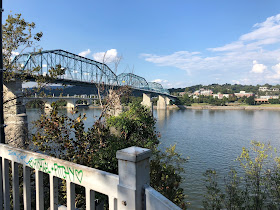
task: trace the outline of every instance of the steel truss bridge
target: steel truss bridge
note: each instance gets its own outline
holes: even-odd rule
[[[62,83],[72,85],[99,84],[114,86],[123,86],[127,85],[133,89],[147,93],[153,93],[166,95],[171,96],[168,90],[163,88],[161,84],[153,82],[147,82],[144,78],[134,74],[130,73],[123,73],[117,76],[106,64],[71,53],[63,50],[48,50],[50,51],[45,51],[29,53],[18,55],[14,58],[13,63],[13,68],[17,69],[19,73],[22,71],[31,75],[35,75],[50,76],[50,69],[54,69],[58,67],[62,70],[64,70],[64,74],[57,76],[56,81],[58,83]],[[36,72],[32,71],[37,68]]]

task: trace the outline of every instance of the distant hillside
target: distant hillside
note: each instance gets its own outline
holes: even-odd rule
[[[271,88],[272,87],[280,88],[280,84],[276,85],[273,86],[268,84],[263,85],[259,85],[253,86],[254,85],[249,85],[233,84],[235,85],[227,84],[221,84],[223,85],[216,84],[213,84],[209,85],[196,85],[188,87],[182,88],[172,88],[168,90],[172,93],[181,92],[187,91],[185,92],[193,92],[200,89],[201,88],[207,89],[211,89],[213,92],[215,94],[219,92],[225,94],[237,93],[241,91],[251,92],[256,93],[258,92],[259,87],[264,86]]]

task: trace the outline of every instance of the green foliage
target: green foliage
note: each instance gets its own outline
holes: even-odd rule
[[[186,199],[186,195],[185,195],[183,190],[180,186],[183,180],[180,174],[184,172],[184,170],[181,165],[187,160],[183,158],[179,154],[175,152],[176,147],[175,145],[167,148],[165,152],[158,151],[157,149],[153,151],[153,157],[150,163],[151,177],[151,185],[153,188],[178,205],[183,209],[187,209],[187,203],[183,201]]]
[[[241,155],[236,159],[240,166],[238,170],[232,169],[225,178],[225,182],[223,187],[219,186],[220,181],[218,181],[216,173],[213,169],[206,172],[206,188],[207,190],[205,195],[204,206],[207,209],[254,209],[258,210],[265,209],[280,209],[280,166],[279,157],[277,157],[275,152],[269,144],[265,144],[253,141],[250,149],[243,148]]]
[[[173,88],[168,90],[172,93],[181,92],[182,92],[186,89],[191,92],[193,92],[200,89],[200,88],[209,89],[213,90],[213,93],[216,94],[220,92],[220,93],[225,94],[239,93],[240,91],[244,91],[249,92],[258,93],[258,88],[259,90],[260,85],[252,86],[254,85],[249,85],[233,84],[229,84],[225,83],[227,84],[219,84],[201,85],[201,84],[188,87],[184,88],[176,88],[178,89]],[[276,85],[275,87],[277,87]]]
[[[67,106],[67,101],[63,100],[64,99],[60,99],[55,102],[58,107],[63,107]]]
[[[120,100],[122,105],[127,105],[131,103],[140,103],[142,101],[142,97],[138,97],[127,95],[123,95]]]
[[[151,148],[159,143],[157,138],[157,134],[155,131],[155,120],[151,115],[149,110],[143,106],[139,104],[130,104],[129,109],[118,116],[113,116],[107,119],[107,127],[114,127],[121,132],[120,137],[127,142],[131,142],[132,144],[136,144],[141,147]]]
[[[175,146],[167,149],[166,152],[162,152],[157,149],[159,142],[158,138],[159,134],[155,132],[155,120],[151,115],[149,110],[138,103],[129,104],[129,109],[118,116],[114,116],[108,117],[102,120],[97,120],[93,126],[85,131],[84,121],[86,120],[86,115],[79,114],[75,111],[72,113],[79,116],[72,118],[58,113],[57,106],[53,103],[53,109],[49,115],[42,115],[40,120],[35,123],[37,130],[33,136],[33,141],[35,146],[39,151],[58,158],[117,174],[118,172],[118,165],[116,157],[116,151],[127,147],[134,146],[149,148],[153,151],[153,156],[151,162],[151,185],[157,190],[182,208],[186,208],[185,195],[179,184],[183,181],[180,173],[184,172],[181,163],[187,161],[175,152]],[[78,196],[82,197],[82,189],[76,189]]]
[[[270,99],[268,100],[270,104],[280,104],[280,100],[278,99]]]
[[[255,97],[251,96],[247,98],[246,98],[245,102],[249,105],[254,105],[255,103],[254,98]]]
[[[36,24],[33,22],[29,22],[24,19],[21,14],[10,14],[7,18],[5,24],[2,25],[3,37],[3,66],[5,70],[4,73],[4,82],[8,82],[13,81],[17,79],[24,81],[28,81],[27,79],[32,73],[32,75],[37,83],[37,93],[39,96],[39,92],[42,87],[51,82],[59,76],[64,74],[66,70],[59,65],[54,68],[49,69],[46,76],[39,75],[35,74],[41,70],[40,66],[27,70],[21,70],[22,66],[17,66],[12,63],[14,55],[20,54],[28,48],[32,48],[33,53],[42,51],[36,46],[37,42],[41,40],[43,33],[41,32],[35,32]],[[23,95],[28,95],[30,94],[27,90]],[[14,70],[20,70],[21,74],[15,74],[19,72]],[[6,101],[3,103],[7,103]]]
[[[189,97],[188,94],[184,94],[183,96],[179,98],[179,104],[186,105],[186,106],[190,106],[192,102],[192,98]]]
[[[7,17],[6,22],[2,27],[3,33],[3,49],[5,49],[3,52],[4,68],[9,69],[11,68],[11,59],[10,59],[15,51],[19,49],[24,50],[24,48],[29,47],[35,43],[33,42],[39,41],[42,37],[43,33],[39,32],[34,34],[33,30],[35,29],[35,23],[33,22],[28,22],[24,20],[21,16],[21,14],[16,14],[14,15],[8,15],[8,19]]]
[[[82,99],[80,99],[76,101],[76,104],[86,104],[87,106],[87,101]]]
[[[203,174],[207,183],[206,187],[207,191],[207,193],[208,194],[204,195],[205,199],[203,202],[204,208],[207,209],[222,209],[222,203],[224,199],[224,194],[222,194],[221,190],[218,186],[218,180],[217,182],[218,177],[216,171],[214,170],[208,170]]]
[[[24,106],[27,108],[42,108],[44,104],[44,102],[40,100],[35,99],[35,100],[30,101]]]
[[[17,67],[16,66],[12,66],[11,59],[14,56],[12,55],[18,51],[18,50],[22,51],[25,49],[29,47],[34,46],[35,42],[39,41],[42,37],[43,33],[39,32],[34,34],[35,24],[34,22],[28,22],[24,20],[21,16],[21,14],[16,14],[14,15],[8,15],[8,17],[2,27],[3,33],[3,65],[6,70],[4,73],[4,79],[5,81],[9,81],[13,78],[15,77],[14,72],[13,70]]]

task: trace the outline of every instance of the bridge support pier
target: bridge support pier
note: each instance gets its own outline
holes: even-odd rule
[[[171,99],[167,97],[164,99],[166,100],[166,104],[167,106],[171,104],[170,103]]]
[[[25,107],[23,103],[22,82],[17,79],[11,82],[4,84],[3,90],[4,100],[4,121],[6,126],[5,129],[5,135],[6,143],[19,148],[25,148],[28,143],[28,127],[26,111]]]
[[[157,102],[157,109],[166,109],[167,105],[166,106],[166,101],[165,96],[162,96],[160,94]]]
[[[72,99],[63,99],[66,100],[67,104],[66,107],[70,109],[75,108],[76,104],[76,100],[74,99],[70,100]]]
[[[157,109],[165,109],[163,110],[167,109],[167,107],[170,103],[171,99],[166,96],[162,96],[160,94],[157,102]]]
[[[151,109],[152,114],[153,112],[153,105],[151,101],[151,94],[149,94],[143,93],[143,102],[142,100],[141,104]]]
[[[50,109],[51,111],[52,108],[51,103],[52,105],[52,101],[45,101],[45,109]]]

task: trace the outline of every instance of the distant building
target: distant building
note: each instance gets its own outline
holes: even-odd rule
[[[209,96],[213,94],[213,91],[208,89],[206,89],[202,88],[198,90],[193,93],[193,95],[199,96],[200,95]]]
[[[178,92],[179,96],[183,96],[188,93],[186,92],[179,92],[179,94]]]
[[[256,98],[258,99],[254,99],[256,105],[257,104],[267,104],[270,102],[268,100],[270,99],[262,98]]]
[[[232,94],[223,94],[219,93],[217,94],[213,94],[214,99],[215,98],[222,99],[225,97],[225,98],[229,98],[229,97],[234,95]]]
[[[223,99],[223,94],[219,93],[217,94],[213,94],[213,98]]]
[[[265,86],[261,87],[259,87],[259,91],[260,91],[264,92],[269,90],[269,88]]]
[[[263,99],[279,99],[279,96],[261,96],[258,98]]]
[[[241,91],[238,93],[234,93],[235,96],[239,98],[244,97],[244,96],[248,98],[248,97],[253,96],[254,96],[254,93],[246,93],[245,91]]]
[[[259,87],[259,91],[266,92],[267,91],[278,92],[279,90],[279,88],[275,88],[275,86],[273,89],[273,87],[269,89],[268,87],[264,86],[263,87]]]

